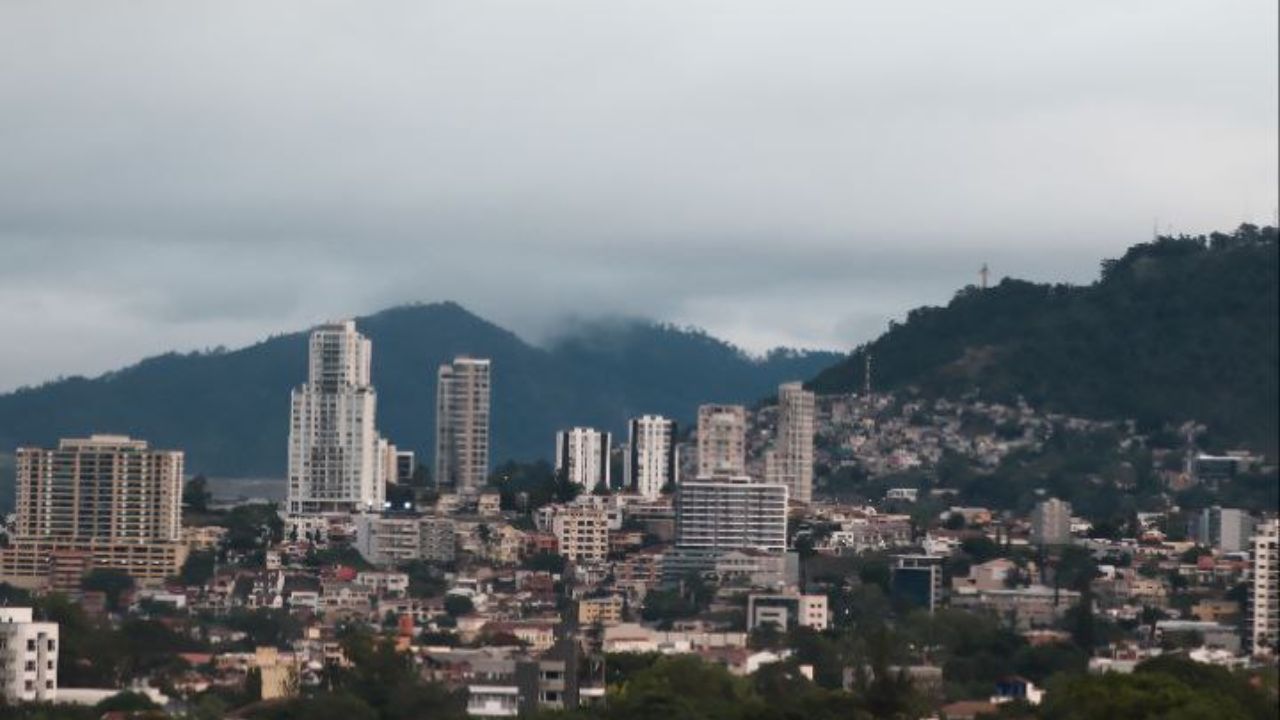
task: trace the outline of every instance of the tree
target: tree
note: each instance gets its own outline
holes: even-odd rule
[[[185,483],[182,495],[182,503],[188,510],[198,513],[207,513],[208,505],[212,497],[211,493],[208,489],[208,482],[204,475],[197,475]]]
[[[214,574],[216,557],[212,551],[194,551],[188,555],[179,573],[179,579],[185,587],[203,586],[211,580]]]
[[[106,597],[108,608],[113,611],[121,611],[120,601],[123,594],[134,589],[134,579],[125,572],[114,569],[93,569],[82,578],[81,585],[83,590],[103,592]]]
[[[452,594],[446,596],[444,602],[444,608],[449,615],[456,618],[461,616],[470,614],[475,611],[474,605],[471,599],[463,595]]]

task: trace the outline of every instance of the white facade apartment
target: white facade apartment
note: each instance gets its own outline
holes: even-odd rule
[[[57,697],[57,678],[59,627],[57,623],[45,622],[34,622],[32,608],[0,608],[0,696],[10,702],[54,702]]]
[[[610,465],[611,433],[583,427],[576,427],[569,430],[557,432],[556,443],[555,469],[559,473],[563,473],[567,480],[582,487],[588,494],[602,484],[607,488],[610,483]]]
[[[457,492],[468,493],[477,492],[486,484],[489,470],[491,380],[491,362],[487,359],[458,357],[450,364],[440,365],[437,377],[437,394],[435,480],[438,487],[453,487]]]
[[[290,432],[288,507],[290,514],[349,513],[381,509],[385,500],[386,457],[390,447],[378,436],[375,425],[376,393],[370,382],[371,342],[357,331],[353,320],[319,326],[310,335],[308,382],[293,390]]]
[[[629,424],[629,441],[624,469],[626,486],[648,500],[655,500],[659,498],[664,487],[677,484],[679,463],[676,439],[677,426],[674,420],[654,415],[646,415],[631,420]]]
[[[608,552],[608,517],[604,509],[577,505],[559,507],[551,521],[551,528],[558,541],[560,554],[577,563],[598,563],[606,560]]]
[[[700,406],[698,413],[698,476],[725,475],[744,475],[746,470],[746,411],[743,406],[710,404]]]
[[[1280,548],[1280,521],[1274,518],[1259,524],[1252,540],[1252,577],[1249,606],[1251,651],[1256,656],[1272,656],[1280,639]]]
[[[807,504],[812,500],[814,443],[815,393],[805,390],[800,382],[780,384],[778,393],[779,407],[776,441],[768,466],[767,479],[771,482],[786,485],[790,491],[790,499],[795,502]]]
[[[676,544],[679,548],[714,550],[754,549],[769,552],[784,552],[786,548],[788,489],[785,485],[755,482],[747,476],[730,477],[700,477],[696,480],[682,482],[677,488],[675,499],[676,520],[675,524]]]

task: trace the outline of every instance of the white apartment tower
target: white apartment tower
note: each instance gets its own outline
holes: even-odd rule
[[[0,607],[0,697],[10,703],[27,702],[55,702],[57,695],[57,676],[59,636],[59,624],[50,622],[34,622],[32,608]]]
[[[293,391],[289,443],[288,511],[296,515],[359,512],[382,508],[385,496],[386,456],[390,448],[378,435],[375,424],[376,393],[370,382],[371,342],[357,331],[354,322],[349,320],[319,326],[312,331],[309,344],[309,380]]]
[[[624,469],[626,486],[648,500],[656,500],[665,486],[678,484],[677,426],[674,420],[654,415],[647,415],[631,420],[629,424],[629,440]]]
[[[774,447],[768,458],[766,476],[770,482],[786,485],[789,489],[791,501],[807,504],[812,500],[813,476],[815,393],[805,390],[799,381],[780,385],[778,395],[778,409],[777,432]]]
[[[716,476],[681,482],[677,487],[674,503],[676,518],[675,524],[676,546],[682,549],[705,550],[758,550],[768,552],[786,551],[788,490],[784,485],[754,482],[747,476]]]
[[[435,461],[435,480],[438,487],[452,487],[456,492],[475,493],[486,484],[489,468],[491,376],[491,360],[465,357],[458,357],[451,363],[442,365],[438,368]]]
[[[1252,576],[1249,599],[1249,626],[1250,648],[1254,656],[1274,657],[1277,646],[1280,642],[1280,547],[1280,520],[1273,518],[1259,524],[1252,539]]]
[[[731,476],[746,474],[746,412],[744,406],[709,404],[698,407],[698,476],[724,475]]]
[[[558,432],[556,439],[556,470],[571,482],[584,488],[585,492],[591,492],[601,485],[608,488],[610,484],[610,463],[611,433],[583,427],[576,427],[571,429]]]
[[[141,582],[158,582],[177,572],[186,556],[181,540],[181,500],[184,454],[180,451],[150,449],[146,442],[116,435],[95,435],[86,439],[62,439],[56,449],[23,447],[16,454],[16,520],[10,545],[0,551],[0,580],[26,587],[47,587],[57,561],[80,557],[83,568],[106,567],[123,570]]]

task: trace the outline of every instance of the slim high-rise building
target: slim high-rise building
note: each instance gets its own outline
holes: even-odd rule
[[[556,439],[556,471],[562,473],[567,480],[584,488],[585,492],[591,492],[601,485],[608,488],[610,484],[610,463],[611,437],[610,433],[582,427],[577,427],[567,430],[558,432]]]
[[[458,357],[450,364],[441,365],[438,369],[436,431],[435,480],[438,487],[450,487],[459,492],[477,493],[486,483],[489,470],[491,366],[489,359]]]
[[[376,393],[370,382],[371,342],[357,331],[353,321],[342,321],[317,327],[310,335],[308,381],[293,391],[289,444],[288,512],[298,515],[359,512],[382,508],[385,496],[387,446],[378,435],[375,424]]]
[[[698,476],[725,475],[743,475],[746,471],[746,412],[744,406],[710,404],[700,406],[698,414]]]
[[[678,484],[677,426],[674,420],[654,415],[646,415],[631,420],[629,424],[629,441],[624,469],[626,486],[645,498],[651,500],[657,499],[665,486]]]
[[[122,570],[141,582],[157,582],[177,573],[185,559],[185,547],[181,542],[181,500],[184,460],[182,451],[151,450],[146,442],[115,435],[95,435],[87,439],[63,439],[57,449],[19,448],[16,458],[16,521],[11,545],[0,552],[0,580],[26,587],[48,587],[61,558],[79,557],[81,570],[98,567]]]
[[[1195,527],[1195,539],[1201,544],[1217,548],[1225,552],[1238,552],[1248,550],[1255,530],[1255,520],[1247,511],[1213,506],[1202,510]]]
[[[1280,520],[1273,518],[1259,524],[1252,539],[1251,568],[1251,584],[1249,598],[1249,627],[1250,651],[1257,657],[1274,657],[1280,642],[1280,546]]]
[[[776,441],[768,460],[766,476],[769,481],[785,485],[789,488],[791,501],[807,504],[812,500],[814,439],[815,393],[805,390],[800,382],[780,384],[778,396],[779,404]]]
[[[1032,513],[1031,522],[1031,538],[1034,543],[1042,545],[1060,545],[1069,543],[1071,538],[1070,531],[1070,521],[1072,509],[1070,503],[1055,498],[1051,498],[1037,503]]]
[[[751,549],[769,552],[782,552],[786,550],[786,538],[788,489],[783,485],[754,482],[747,476],[715,476],[683,481],[677,486],[674,503],[676,518],[675,526],[676,544],[679,549],[716,550],[734,550]]]

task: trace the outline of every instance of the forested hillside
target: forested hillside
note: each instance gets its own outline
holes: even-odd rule
[[[1104,261],[1099,279],[1089,286],[1049,285],[1008,279],[989,289],[965,288],[947,306],[918,308],[879,337],[809,383],[823,393],[857,392],[863,384],[865,352],[872,353],[875,385],[880,389],[912,388],[931,395],[956,395],[973,392],[994,400],[1010,400],[1020,395],[1035,406],[1084,416],[1134,419],[1147,428],[1194,419],[1208,424],[1207,443],[1220,449],[1241,444],[1275,457],[1277,450],[1280,358],[1279,349],[1277,228],[1243,225],[1231,234],[1163,237],[1132,247],[1121,259]]]

